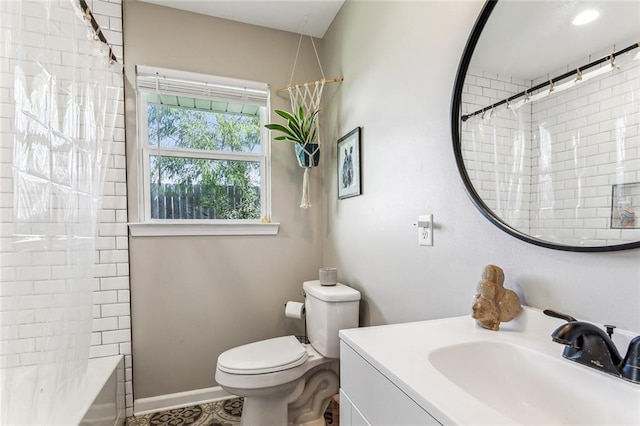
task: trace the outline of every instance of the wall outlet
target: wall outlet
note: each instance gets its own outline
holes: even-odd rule
[[[423,215],[419,216],[417,225],[418,229],[418,244],[421,246],[433,246],[433,214]]]

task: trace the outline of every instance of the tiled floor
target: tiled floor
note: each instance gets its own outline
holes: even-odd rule
[[[241,397],[232,399],[214,402],[188,407],[181,408],[150,414],[140,416],[136,416],[127,418],[126,426],[231,426],[240,425],[240,420],[242,412],[243,402]],[[330,403],[325,413],[325,420],[327,425],[332,425],[332,407]]]
[[[227,400],[202,404],[194,406],[181,408],[144,415],[127,418],[126,426],[232,426],[239,425],[242,411],[243,400],[240,398],[236,398]]]

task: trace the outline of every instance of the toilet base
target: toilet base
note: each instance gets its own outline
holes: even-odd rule
[[[308,422],[296,424],[289,423],[287,426],[327,426],[327,424],[324,418],[324,415],[319,418]]]
[[[324,414],[333,396],[338,392],[339,386],[339,379],[335,371],[329,368],[323,368],[318,370],[312,370],[309,375],[305,375],[305,386],[304,390],[299,397],[288,406],[288,426],[325,426]]]
[[[228,388],[231,393],[244,397],[243,409],[241,419],[241,426],[325,426],[324,414],[333,395],[337,394],[339,387],[339,378],[335,371],[329,368],[312,369],[299,380],[269,388],[265,393],[265,389],[255,390],[243,390]]]
[[[274,425],[287,425],[288,421],[288,404],[297,399],[303,392],[305,385],[304,380],[297,380],[297,381],[280,386],[276,389],[273,389],[274,392],[268,395],[261,394],[259,395],[244,395],[243,409],[241,419],[241,426]]]

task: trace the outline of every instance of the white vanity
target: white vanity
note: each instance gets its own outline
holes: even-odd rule
[[[345,330],[341,331],[341,377],[340,424],[346,426],[375,425],[506,424],[640,424],[640,386],[564,359],[562,353],[564,346],[551,341],[550,334],[565,321],[544,316],[540,310],[525,307],[520,315],[511,322],[502,324],[498,332],[479,328],[470,316],[392,325]],[[624,356],[629,341],[636,334],[616,329],[613,341]]]

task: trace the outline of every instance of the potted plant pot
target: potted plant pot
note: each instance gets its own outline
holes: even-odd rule
[[[320,154],[319,146],[317,142],[317,127],[316,123],[318,112],[317,109],[307,114],[301,106],[295,114],[280,110],[274,111],[288,122],[284,125],[275,123],[265,125],[266,128],[283,133],[273,139],[278,140],[294,142],[296,154],[300,166],[305,168],[317,166],[319,164]]]
[[[300,167],[314,167],[318,166],[320,158],[320,153],[319,144],[315,143],[308,143],[304,145],[299,144],[295,143],[295,150]]]

